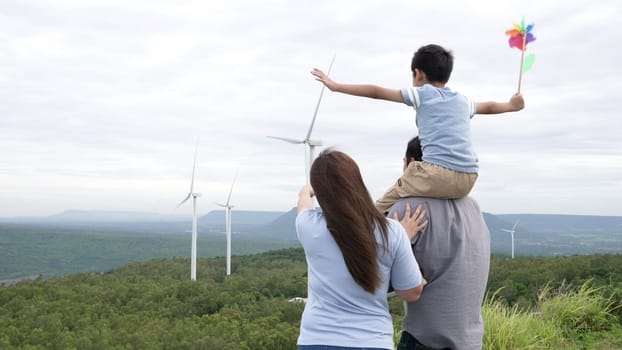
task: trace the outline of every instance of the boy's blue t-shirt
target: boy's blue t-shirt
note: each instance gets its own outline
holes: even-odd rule
[[[302,317],[298,345],[327,345],[347,347],[358,347],[362,346],[376,348],[393,349],[393,325],[388,306],[387,295],[389,280],[397,291],[415,288],[422,283],[419,267],[412,252],[409,239],[404,229],[399,222],[388,218],[388,247],[386,251],[380,249],[378,257],[382,283],[373,294],[366,291],[354,281],[344,261],[342,253],[327,227],[325,217],[320,209],[300,211],[295,221],[298,238],[304,249],[308,267],[308,297]],[[376,240],[382,245],[381,233],[376,230]]]
[[[400,89],[405,103],[416,110],[416,123],[423,152],[423,161],[445,167],[459,172],[478,173],[478,160],[472,145],[470,129],[470,119],[474,116],[476,109],[476,104],[466,97],[445,87],[440,89],[429,84],[418,87],[411,87]]]

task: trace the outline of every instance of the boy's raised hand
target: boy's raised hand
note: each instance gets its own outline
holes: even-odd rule
[[[510,105],[514,111],[518,111],[523,109],[525,105],[523,97],[521,93],[515,93],[511,98],[509,102]]]
[[[332,91],[334,91],[336,87],[337,83],[336,83],[325,74],[322,70],[315,68],[311,71],[311,74],[315,76],[317,80],[321,82],[328,88]]]

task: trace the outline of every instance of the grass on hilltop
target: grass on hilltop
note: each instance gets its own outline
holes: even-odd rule
[[[556,290],[546,286],[540,291],[536,305],[532,310],[520,310],[517,306],[509,307],[500,300],[496,299],[494,293],[487,296],[482,309],[485,324],[484,349],[508,350],[513,349],[622,349],[622,326],[615,312],[621,307],[615,301],[619,294],[608,294],[603,287],[593,287],[591,281],[587,281],[576,289],[564,284]]]

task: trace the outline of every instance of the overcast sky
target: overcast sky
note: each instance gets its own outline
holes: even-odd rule
[[[315,67],[326,69],[336,54],[331,76],[337,81],[376,84],[397,88],[411,85],[410,61],[414,51],[424,44],[437,43],[454,51],[454,70],[448,86],[477,101],[506,100],[517,91],[520,51],[509,48],[504,32],[522,17],[533,23],[536,39],[527,49],[537,57],[533,68],[523,76],[522,88],[527,108],[517,113],[494,116],[477,116],[471,121],[474,146],[479,157],[480,175],[472,194],[484,211],[494,213],[548,213],[622,216],[622,117],[620,112],[622,73],[621,32],[622,4],[618,1],[553,0],[549,1],[291,1],[53,0],[0,0],[0,217],[55,214],[67,209],[148,211],[169,214],[190,214],[191,205],[174,209],[189,191],[195,145],[199,137],[195,189],[202,194],[198,202],[200,215],[219,208],[213,202],[225,202],[233,177],[239,172],[231,200],[238,210],[289,210],[295,205],[299,188],[304,184],[304,148],[265,137],[271,135],[303,139],[309,126],[322,86],[308,73]],[[399,177],[405,143],[417,133],[414,110],[404,105],[325,92],[312,136],[351,155],[359,165],[372,197],[377,198]]]

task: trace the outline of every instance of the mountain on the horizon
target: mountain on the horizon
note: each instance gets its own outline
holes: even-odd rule
[[[66,210],[60,213],[47,216],[32,216],[10,217],[0,218],[0,222],[31,223],[118,223],[167,222],[185,222],[190,220],[191,216],[188,214],[163,214],[152,212],[128,211],[84,210]],[[232,210],[232,224],[252,225],[259,226],[268,224],[283,214],[283,212],[273,211],[242,211]],[[225,217],[225,210],[213,210],[198,218],[199,225],[216,226],[224,225]]]
[[[26,216],[6,218],[0,218],[1,222],[15,222],[24,223],[28,222],[37,223],[43,223],[47,222],[54,223],[61,223],[65,222],[69,223],[92,222],[162,222],[181,221],[186,219],[181,215],[173,215],[161,214],[153,212],[125,211],[89,210],[66,210],[60,213],[47,216]]]
[[[265,225],[279,218],[284,213],[279,211],[253,211],[235,210],[235,209],[231,211],[231,218],[232,226],[237,224],[248,225],[259,225],[257,226]],[[213,210],[198,218],[199,225],[225,225],[225,210]]]
[[[601,230],[622,229],[622,217],[618,216],[573,215],[547,214],[497,214],[496,217],[502,220],[513,223],[519,221],[518,225],[529,230],[561,232],[566,231],[597,230]]]
[[[515,233],[516,255],[544,256],[595,253],[622,253],[622,217],[608,217],[561,215],[509,214],[497,215],[484,212],[483,217],[490,231],[491,251],[495,254],[508,254],[511,250],[511,236],[503,230],[512,227],[516,220],[520,220]],[[22,232],[26,225],[25,232],[65,232],[69,234],[96,233],[104,236],[114,232],[113,237],[133,237],[137,234],[142,235],[188,235],[191,230],[191,214],[175,216],[141,212],[78,211],[74,210],[47,217],[23,218],[0,218],[0,236],[5,232]],[[236,247],[249,241],[256,240],[280,246],[298,246],[295,229],[296,207],[286,212],[232,211],[232,232],[235,236]],[[211,248],[214,242],[224,242],[225,210],[211,212],[202,216],[199,223],[199,238],[207,240]]]
[[[260,230],[263,232],[274,234],[274,235],[285,236],[289,238],[296,238],[295,227],[295,221],[297,214],[297,208],[295,207],[284,213],[283,213],[277,218],[271,222],[261,226]]]
[[[263,232],[268,232],[277,235],[288,235],[295,239],[295,221],[297,214],[297,210],[295,207],[283,214],[275,220],[259,228]],[[505,220],[500,218],[496,215],[484,212],[483,217],[489,229],[491,235],[499,235],[502,241],[504,241],[506,234],[500,234],[504,228],[511,228],[513,221]],[[529,230],[525,227],[521,227],[516,230],[523,233]],[[508,237],[508,243],[509,241],[509,235]]]
[[[32,217],[0,218],[2,223],[72,225],[76,225],[94,227],[115,225],[129,229],[141,227],[141,231],[178,232],[177,226],[190,223],[190,216],[177,214],[173,215],[150,212],[124,211],[108,211],[68,210],[57,214],[48,216]],[[530,233],[561,233],[577,231],[622,231],[622,216],[598,216],[576,215],[540,214],[495,214],[484,212],[483,217],[492,235],[501,235],[504,229],[509,229],[518,220],[517,232]],[[286,212],[272,211],[256,211],[232,210],[232,224],[234,231],[243,232],[253,232],[290,238],[295,238],[295,229],[296,207]],[[199,217],[199,227],[210,229],[223,229],[225,222],[225,210],[213,210]]]

